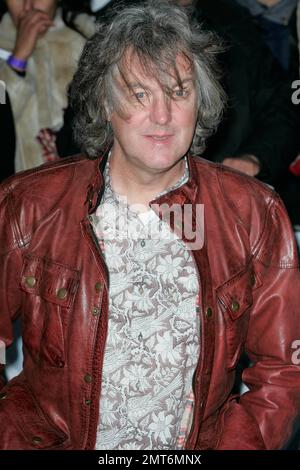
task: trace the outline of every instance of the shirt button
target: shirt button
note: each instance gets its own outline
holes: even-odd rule
[[[92,376],[90,374],[86,374],[84,377],[84,381],[87,383],[91,383],[92,381]]]
[[[145,241],[146,240],[141,240],[140,244],[142,248],[144,248],[146,244]]]
[[[32,439],[32,443],[35,444],[40,444],[43,440],[42,438],[38,436],[34,436]]]
[[[213,314],[212,308],[210,307],[209,306],[206,310],[206,318],[211,318]]]
[[[138,289],[140,294],[143,294],[144,292],[144,291],[143,287],[141,287]]]
[[[35,286],[36,282],[36,278],[31,276],[30,277],[26,277],[25,282],[27,286],[32,288],[33,287]]]
[[[96,307],[95,306],[92,310],[92,312],[93,316],[97,316],[100,315],[100,309]]]
[[[233,312],[235,312],[239,311],[240,307],[240,306],[239,302],[235,301],[233,301],[231,307]]]
[[[95,284],[95,289],[98,294],[101,290],[102,285],[100,284],[102,283],[98,282]]]
[[[61,300],[65,299],[67,296],[67,289],[63,288],[60,288],[57,292],[57,297]]]

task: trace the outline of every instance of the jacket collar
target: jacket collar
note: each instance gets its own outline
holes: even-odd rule
[[[193,156],[189,154],[187,157],[188,161],[189,173],[189,178],[187,182],[178,188],[158,198],[154,201],[151,201],[151,203],[160,204],[164,203],[171,204],[177,204],[182,205],[188,203],[195,203],[197,195],[198,189],[197,172],[195,162]]]
[[[178,204],[182,205],[188,203],[195,203],[198,190],[198,176],[194,159],[194,157],[190,153],[187,157],[189,170],[189,178],[187,182],[178,188],[169,192],[169,193],[163,195],[150,203],[151,204],[160,204],[164,203],[171,204]],[[88,210],[89,214],[93,213],[97,208],[100,203],[104,188],[104,181],[103,174],[107,161],[109,150],[107,150],[93,162],[95,163],[93,174],[89,185],[87,189],[87,194],[85,204],[88,204]]]

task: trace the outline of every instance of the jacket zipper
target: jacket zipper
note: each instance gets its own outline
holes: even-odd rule
[[[102,262],[106,267],[103,255],[99,247],[99,244],[94,232],[89,215],[87,218],[87,225],[88,231],[92,239],[93,245],[96,249],[97,253],[101,259]],[[93,358],[92,362],[94,365],[94,359],[96,352],[95,350],[96,348],[97,339],[99,335],[99,323],[98,321],[97,329],[94,336],[93,341]],[[84,444],[84,449],[86,449],[86,444],[90,441],[90,437],[93,433],[93,429],[91,427],[91,412],[89,420],[87,437]],[[101,384],[99,387],[99,392],[97,395],[98,399],[97,404],[94,405],[99,407],[101,392]],[[108,296],[108,284],[106,280],[107,276],[105,272],[104,280],[107,291]],[[101,370],[102,370],[104,358],[104,353],[102,356]]]
[[[200,372],[203,368],[203,355],[201,352],[201,350],[203,342],[203,319],[204,318],[200,317],[200,333],[199,337],[200,343],[200,350],[199,354],[198,361],[194,374],[193,373],[192,385],[194,397],[193,416],[193,418],[189,434],[186,440],[186,444],[188,442],[190,438],[194,431],[195,425],[195,406],[196,402],[195,385],[195,381],[197,374],[197,370],[200,374]],[[195,257],[192,250],[190,250],[187,246],[187,249],[190,253],[194,261],[194,264],[196,268],[197,275],[199,288],[198,295],[201,295],[201,304],[203,304],[202,288],[202,284],[200,279],[200,275],[196,261]],[[199,425],[200,427],[200,422]]]

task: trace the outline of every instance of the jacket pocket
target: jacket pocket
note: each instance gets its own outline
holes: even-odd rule
[[[1,391],[2,397],[0,404],[0,450],[7,450],[60,449],[66,449],[70,448],[70,441],[67,435],[52,424],[44,414],[36,402],[30,391],[23,380],[19,376],[8,383]]]
[[[236,366],[244,345],[246,339],[249,316],[249,309],[253,302],[252,289],[257,281],[252,271],[247,269],[240,272],[216,290],[217,296],[224,318],[227,355],[226,356],[226,365],[228,371],[233,370]]]
[[[38,362],[46,361],[49,364],[56,367],[63,367],[65,363],[65,342],[68,331],[69,318],[79,283],[79,272],[71,268],[61,265],[50,260],[31,255],[25,255],[24,260],[21,278],[21,288],[24,293],[24,301],[22,305],[22,329],[23,343],[30,355]]]

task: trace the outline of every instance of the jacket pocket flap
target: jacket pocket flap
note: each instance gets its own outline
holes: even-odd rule
[[[50,260],[30,255],[25,255],[21,278],[21,288],[26,292],[41,296],[48,301],[67,308],[71,307],[73,303],[79,280],[79,272],[71,268],[61,265]]]
[[[241,272],[240,272],[224,284],[217,288],[217,296],[220,302],[222,303],[230,317],[233,321],[240,317],[253,303],[252,292],[252,288],[255,282],[255,278],[252,272],[247,269]]]
[[[27,442],[28,448],[32,448],[43,449],[60,447],[68,442],[69,438],[64,432],[57,428],[51,423],[50,423],[37,404],[30,391],[19,376],[11,380],[5,388],[6,392],[5,407],[6,413],[13,421],[24,437],[24,441]]]

